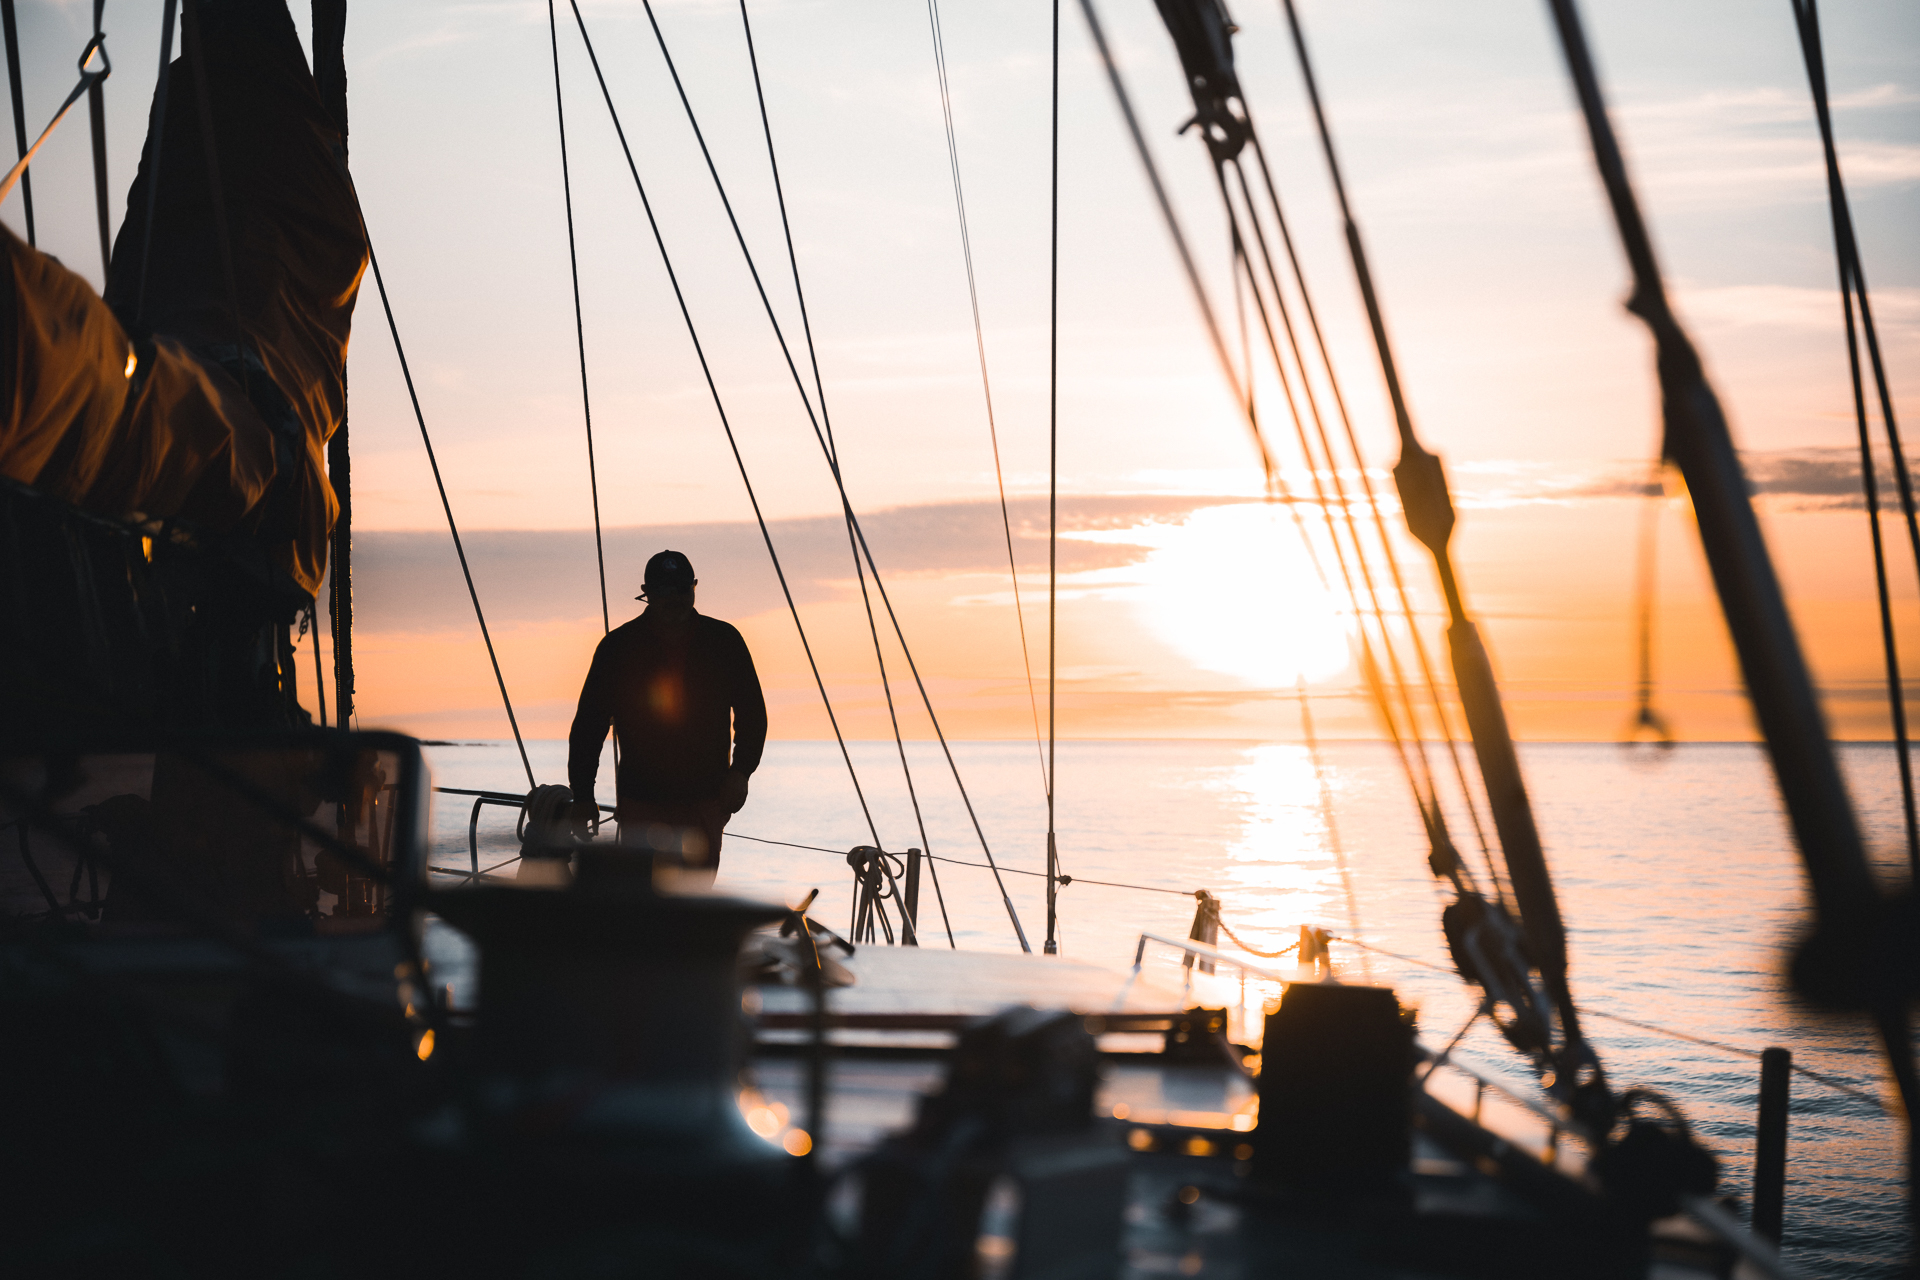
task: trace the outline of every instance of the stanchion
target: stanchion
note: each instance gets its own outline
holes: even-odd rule
[[[1782,1235],[1791,1053],[1786,1048],[1770,1047],[1761,1054],[1761,1079],[1756,1141],[1751,1224],[1753,1232],[1779,1245]]]

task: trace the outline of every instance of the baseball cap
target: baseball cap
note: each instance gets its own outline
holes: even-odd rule
[[[635,599],[645,599],[647,592],[660,591],[675,592],[689,590],[696,584],[696,576],[689,560],[683,553],[672,550],[663,550],[651,557],[647,563],[643,581],[643,594]]]

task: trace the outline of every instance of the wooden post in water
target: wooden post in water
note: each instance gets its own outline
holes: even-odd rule
[[[1791,1054],[1786,1048],[1770,1047],[1761,1054],[1761,1080],[1757,1126],[1751,1221],[1752,1231],[1778,1245],[1782,1237]]]

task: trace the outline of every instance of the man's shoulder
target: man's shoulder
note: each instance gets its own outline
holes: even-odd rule
[[[735,626],[722,620],[696,612],[695,619],[704,637],[711,642],[717,642],[744,645],[744,638]]]
[[[648,628],[643,625],[642,617],[636,617],[609,631],[598,644],[597,649],[602,651],[627,649],[647,639]]]

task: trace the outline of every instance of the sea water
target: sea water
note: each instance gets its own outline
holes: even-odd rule
[[[1572,985],[1600,1059],[1616,1087],[1647,1085],[1672,1097],[1721,1160],[1721,1191],[1749,1196],[1759,1073],[1757,1058],[1729,1050],[1786,1046],[1799,1064],[1867,1096],[1857,1096],[1793,1076],[1785,1230],[1786,1258],[1815,1276],[1893,1276],[1904,1243],[1901,1145],[1884,1057],[1863,1020],[1811,1010],[1790,996],[1783,974],[1793,943],[1808,921],[1804,881],[1763,751],[1750,744],[1692,744],[1636,755],[1602,743],[1524,745],[1521,756],[1568,928]],[[1298,742],[1077,741],[1058,744],[1055,825],[1061,870],[1075,881],[1059,890],[1056,935],[1063,955],[1120,969],[1132,964],[1142,932],[1185,938],[1200,888],[1219,898],[1223,922],[1250,948],[1274,952],[1294,942],[1303,923],[1367,945],[1332,943],[1338,973],[1392,984],[1418,1014],[1422,1037],[1434,1047],[1449,1041],[1474,1012],[1473,994],[1452,972],[1438,920],[1447,896],[1426,868],[1427,845],[1400,760],[1383,743],[1323,743],[1318,760]],[[1046,853],[1045,757],[1034,742],[978,742],[906,744],[912,795],[894,743],[848,743],[864,806],[836,743],[770,742],[748,803],[729,826],[717,885],[730,892],[794,904],[818,888],[813,914],[835,928],[848,927],[853,877],[844,852],[856,845],[925,849],[940,858],[921,889],[921,943],[996,950],[1018,949],[1013,915],[1036,952],[1047,934],[1044,878]],[[1884,881],[1904,883],[1906,863],[1895,757],[1885,745],[1846,745],[1840,756]],[[527,777],[512,743],[435,744],[428,749],[437,785],[524,792]],[[1458,1056],[1530,1093],[1526,1064],[1481,1020],[1462,1039]],[[434,863],[467,868],[470,798],[442,795],[435,802]],[[483,869],[514,856],[513,809],[483,809],[478,854]],[[1454,844],[1486,880],[1472,813],[1454,799],[1448,813]],[[526,744],[539,782],[565,781],[565,742]],[[1145,962],[1170,986],[1184,978],[1175,949],[1149,943]],[[1457,798],[1453,761],[1445,745],[1427,745],[1428,766]],[[1607,1013],[1688,1034],[1724,1049],[1607,1020]],[[1252,1022],[1275,986],[1254,982],[1246,994]],[[609,758],[600,798],[612,798]]]

